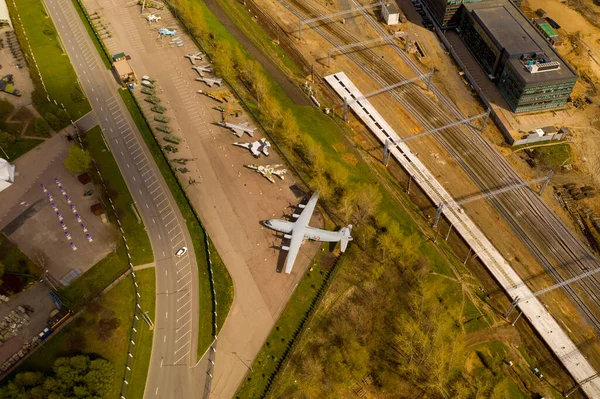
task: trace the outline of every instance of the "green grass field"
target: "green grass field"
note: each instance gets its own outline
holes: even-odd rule
[[[86,304],[90,299],[94,297],[129,268],[124,246],[120,246],[116,252],[112,252],[79,277],[65,289],[59,291],[61,298],[66,299],[68,305],[72,308],[78,308]]]
[[[193,240],[194,249],[198,266],[199,294],[199,318],[198,341],[198,356],[202,355],[212,342],[212,302],[204,237],[205,233],[186,198],[183,191],[165,158],[163,153],[142,113],[137,105],[133,96],[128,90],[118,90],[138,128],[173,196],[186,222],[187,227]],[[217,301],[217,310],[220,320],[224,321],[233,300],[231,279],[225,267],[214,267],[215,290],[222,299]],[[221,264],[217,252],[213,249],[212,254],[214,263]]]
[[[4,152],[8,155],[10,161],[13,162],[18,158],[36,147],[43,142],[43,140],[24,138],[17,138],[14,143],[12,143],[7,146],[1,148],[5,151],[0,151],[0,156],[4,157]]]
[[[108,187],[109,192],[115,206],[119,219],[120,219],[130,248],[131,258],[133,265],[138,265],[150,263],[154,259],[150,242],[143,223],[138,221],[132,208],[133,200],[113,156],[107,148],[102,138],[101,128],[97,126],[82,135],[85,148],[96,161],[103,177]]]
[[[77,102],[72,100],[71,94],[77,86],[77,77],[67,55],[65,55],[61,46],[56,29],[52,21],[47,15],[40,0],[14,0],[7,3],[12,16],[17,11],[21,18],[22,26],[15,24],[17,35],[22,36],[24,31],[27,41],[20,37],[21,46],[25,52],[30,44],[32,49],[47,90],[51,99],[63,104],[74,121],[92,110],[86,99]],[[41,101],[35,104],[42,117],[48,112],[54,112],[56,108],[55,104]],[[34,83],[39,80],[34,66],[30,64],[30,69]],[[45,97],[44,93],[41,98]]]
[[[80,353],[97,355],[111,361],[115,371],[110,398],[119,398],[124,373],[135,304],[135,296],[131,277],[127,277],[118,283],[109,291],[99,298],[93,309],[89,308],[78,314],[72,322],[65,327],[54,337],[45,343],[17,369],[17,372],[32,370],[45,372],[50,371],[55,358],[66,356],[72,356]],[[98,321],[104,317],[116,317],[119,321],[119,325],[112,333],[111,337],[101,338],[98,333]]]
[[[130,383],[127,390],[127,398],[132,399],[142,399],[147,377],[152,348],[153,332],[145,321],[140,318],[140,322],[138,326],[132,371]],[[156,297],[155,292],[156,283],[155,268],[147,268],[135,272],[139,288],[141,299],[141,306],[143,311],[148,313],[150,319],[154,321],[155,309],[155,301]]]

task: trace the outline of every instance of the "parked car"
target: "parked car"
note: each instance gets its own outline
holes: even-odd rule
[[[176,255],[179,259],[187,253],[187,247],[182,247],[176,253]]]

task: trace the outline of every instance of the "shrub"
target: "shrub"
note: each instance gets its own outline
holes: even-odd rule
[[[61,127],[61,123],[57,116],[56,116],[52,113],[49,112],[45,114],[44,118],[53,130],[58,132],[59,131]]]
[[[36,118],[34,122],[34,128],[37,135],[41,137],[49,137],[51,129],[50,126],[46,120],[42,118]]]

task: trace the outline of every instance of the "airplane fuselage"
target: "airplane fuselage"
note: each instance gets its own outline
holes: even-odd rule
[[[326,242],[339,242],[341,237],[339,232],[335,232],[306,226],[306,227],[295,226],[295,223],[279,219],[271,219],[264,222],[266,226],[272,229],[285,234],[289,234],[299,229],[303,230],[304,238],[315,241]]]

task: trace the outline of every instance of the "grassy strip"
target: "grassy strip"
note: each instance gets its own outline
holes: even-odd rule
[[[320,265],[323,251],[319,251],[313,262],[312,270],[308,271],[297,287],[281,316],[269,335],[264,345],[254,361],[251,372],[249,373],[236,394],[235,398],[261,398],[268,391],[276,376],[311,316],[316,309],[326,290],[327,285],[331,280],[331,276],[338,267],[325,269]],[[322,248],[327,248],[327,245],[322,245]]]
[[[87,11],[83,5],[80,0],[72,0],[75,7],[80,17],[100,56],[106,68],[107,69],[111,69],[112,65],[110,55],[97,31],[90,18]]]
[[[202,356],[212,341],[212,303],[207,256],[207,249],[205,245],[205,232],[185,193],[154,136],[149,125],[131,92],[123,89],[119,92],[137,126],[178,206],[192,238],[198,266],[199,302],[198,354]],[[214,268],[215,292],[230,292],[232,288],[231,278],[224,267]],[[217,312],[224,320],[229,310],[233,295],[224,297],[225,301],[217,301]],[[217,251],[212,251],[213,256],[218,257]]]
[[[151,355],[153,336],[153,332],[145,321],[140,318],[137,331],[133,364],[131,377],[127,392],[127,399],[143,398]],[[154,321],[155,311],[155,297],[156,277],[154,268],[148,268],[134,272],[139,286],[141,306],[143,311],[149,315],[150,319]]]
[[[17,137],[15,141],[7,145],[2,147],[3,152],[0,152],[0,156],[4,157],[4,153],[9,157],[10,162],[12,162],[29,151],[33,149],[43,142],[43,140],[24,138]]]
[[[86,354],[103,357],[111,362],[114,368],[115,372],[111,389],[111,393],[108,397],[115,398],[119,397],[127,356],[127,352],[133,317],[133,310],[135,306],[135,295],[131,277],[127,277],[118,283],[110,290],[97,300],[97,304],[79,313],[72,322],[65,327],[49,341],[45,342],[37,351],[20,365],[16,372],[32,370],[49,372],[56,358],[81,354]],[[119,324],[110,337],[99,337],[99,320],[106,317],[117,317]]]
[[[85,148],[95,160],[109,191],[110,196],[116,209],[116,213],[120,220],[130,249],[131,261],[133,265],[139,265],[153,262],[154,258],[150,242],[143,223],[137,219],[132,207],[134,202],[114,158],[103,142],[101,127],[97,126],[85,133],[82,137]]]
[[[41,0],[9,0],[7,3],[22,50],[27,54],[28,65],[35,88],[32,98],[38,112],[44,117],[48,113],[56,114],[59,107],[46,99],[46,91],[51,100],[63,105],[74,121],[89,112],[91,108],[86,100],[76,96],[80,91],[76,74],[69,60],[66,56],[52,20],[48,17]],[[45,91],[42,85],[38,73],[42,76],[45,86]],[[35,64],[29,50],[29,45],[35,57]],[[20,19],[15,18],[18,12]]]
[[[97,263],[66,288],[60,291],[59,294],[64,301],[65,299],[70,308],[80,308],[96,296],[105,288],[128,270],[128,264],[125,249],[122,245],[114,252],[109,253],[106,257]]]

